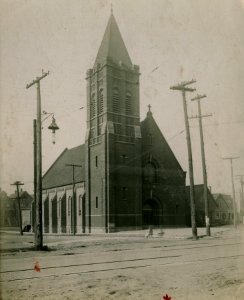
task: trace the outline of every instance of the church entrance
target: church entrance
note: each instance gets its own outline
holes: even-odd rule
[[[161,225],[162,223],[161,216],[162,218],[162,210],[159,201],[156,199],[149,199],[144,203],[142,211],[142,218],[143,228],[148,228],[149,225],[154,225],[152,226],[157,227]]]

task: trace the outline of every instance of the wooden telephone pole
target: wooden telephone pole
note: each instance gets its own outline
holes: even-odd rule
[[[236,208],[235,191],[234,183],[233,172],[233,161],[234,159],[238,159],[240,157],[227,157],[222,159],[229,160],[230,162],[231,169],[231,173],[232,189],[232,195],[233,199],[232,200],[233,206],[234,222],[234,226],[236,229],[237,225],[236,212]]]
[[[32,219],[33,221],[33,232],[37,231],[36,230],[36,197],[36,182],[37,176],[36,159],[36,119],[34,119],[33,122],[33,156],[34,174],[34,194],[33,211],[32,210],[33,215]]]
[[[35,246],[36,250],[42,250],[43,248],[43,242],[42,219],[42,144],[41,121],[41,102],[40,81],[43,79],[48,75],[49,75],[49,72],[43,72],[42,70],[42,74],[40,77],[36,77],[36,79],[26,86],[27,89],[36,84],[37,90],[37,108],[36,131],[36,216],[35,220],[36,224],[35,233]]]
[[[187,109],[186,96],[185,97],[186,92],[192,92],[196,90],[195,88],[191,88],[187,87],[187,86],[196,82],[196,80],[192,80],[187,82],[183,82],[175,86],[170,87],[170,89],[174,90],[178,90],[182,92],[183,103],[184,113],[185,122],[186,136],[187,141],[188,157],[189,170],[190,188],[190,195],[191,215],[191,219],[192,231],[193,239],[196,240],[197,238],[196,215],[195,206],[194,181],[193,168],[192,153],[191,142],[189,125]]]
[[[24,185],[24,184],[19,181],[17,181],[14,183],[10,185],[14,185],[16,186],[17,194],[18,208],[19,218],[20,234],[21,235],[23,235],[22,222],[22,215],[20,201],[19,190],[19,186]]]
[[[240,178],[241,191],[240,192],[240,210],[241,222],[243,225],[244,221],[244,193],[243,189],[244,183],[244,174],[240,175],[237,175],[235,176]]]
[[[73,228],[74,229],[72,231],[74,236],[76,234],[75,225],[75,202],[76,204],[75,197],[75,176],[74,171],[75,173],[75,167],[82,167],[82,165],[74,164],[66,164],[66,166],[72,167],[72,195],[71,212],[71,228]]]
[[[206,234],[207,236],[211,236],[210,227],[209,209],[208,202],[207,178],[206,163],[205,157],[204,140],[203,132],[202,119],[204,117],[208,117],[213,115],[210,114],[206,115],[202,115],[201,110],[201,105],[200,100],[206,97],[206,95],[198,95],[194,98],[190,100],[195,101],[197,101],[198,107],[198,115],[190,118],[198,118],[199,122],[200,138],[201,147],[202,165],[203,175],[204,191],[203,196],[204,194],[205,214]]]

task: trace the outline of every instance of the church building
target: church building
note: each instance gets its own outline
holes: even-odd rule
[[[145,119],[140,122],[140,75],[139,66],[133,64],[125,45],[113,14],[111,14],[93,67],[87,71],[86,77],[87,83],[87,126],[85,144],[71,149],[65,149],[45,174],[43,178],[43,224],[44,232],[55,233],[74,233],[107,232],[147,228],[151,225],[155,227],[168,226],[184,226],[186,222],[186,213],[185,179],[186,175],[157,125],[153,117],[150,105]]]

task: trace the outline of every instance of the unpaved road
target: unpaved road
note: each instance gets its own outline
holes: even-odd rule
[[[70,237],[70,241],[52,244],[56,251],[44,252],[34,252],[34,251],[3,253],[1,259],[1,281],[2,299],[103,299],[157,299],[161,300],[166,293],[171,296],[171,300],[182,299],[192,299],[196,300],[209,299],[244,299],[244,232],[242,227],[237,230],[230,229],[214,236],[209,238],[205,237],[196,241],[188,239],[180,240],[168,240],[164,237],[147,239],[140,237],[127,236],[123,237],[92,239],[87,238],[76,240]],[[37,260],[41,269],[40,273],[33,270]]]

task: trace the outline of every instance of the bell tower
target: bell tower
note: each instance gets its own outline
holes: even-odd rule
[[[141,160],[141,136],[139,102],[139,69],[138,65],[133,65],[112,12],[111,13],[93,68],[87,71],[87,121],[86,146],[86,228],[89,232],[97,230],[109,232],[121,229],[129,229],[141,227]]]

